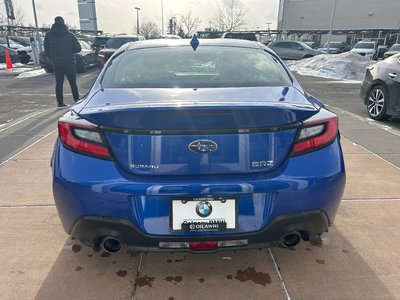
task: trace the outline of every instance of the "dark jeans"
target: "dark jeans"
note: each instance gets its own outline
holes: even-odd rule
[[[75,101],[79,100],[79,94],[76,82],[76,73],[75,64],[70,64],[72,65],[64,66],[54,66],[54,72],[56,80],[56,96],[58,104],[63,104],[63,91],[64,75],[66,75],[70,85],[73,97]]]

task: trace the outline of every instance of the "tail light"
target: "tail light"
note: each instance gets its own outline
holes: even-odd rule
[[[292,156],[298,155],[317,150],[328,145],[332,143],[336,137],[338,133],[338,119],[336,115],[325,109],[321,109],[321,111],[312,117],[307,120],[303,122],[303,125],[298,134],[294,145],[292,150],[291,155]]]
[[[100,66],[103,66],[106,62],[105,55],[101,53],[99,53],[98,56],[98,61]]]
[[[103,140],[102,136],[96,125],[91,124],[85,120],[80,119],[77,123],[66,120],[64,121],[62,117],[58,124],[59,135],[63,145],[70,149],[70,150],[78,152],[82,154],[89,155],[105,159],[111,159],[109,151]]]

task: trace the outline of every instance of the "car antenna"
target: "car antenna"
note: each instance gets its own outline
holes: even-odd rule
[[[190,42],[190,44],[194,51],[196,51],[196,50],[198,47],[200,43],[199,42],[198,38],[197,38],[196,34],[194,34]]]

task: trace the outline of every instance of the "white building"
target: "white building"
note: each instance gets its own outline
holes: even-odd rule
[[[372,39],[376,40],[381,44],[392,44],[400,41],[400,0],[280,0],[277,29],[285,34],[286,33],[293,39],[309,40],[322,43],[327,41],[330,27],[332,13],[334,12],[333,24],[332,28],[334,32],[334,40],[346,41],[351,44],[363,39]]]
[[[336,0],[335,18],[333,24],[333,29],[340,30],[386,29],[400,30],[400,0]],[[328,30],[330,26],[331,17],[334,0],[280,0],[278,19],[278,30]]]

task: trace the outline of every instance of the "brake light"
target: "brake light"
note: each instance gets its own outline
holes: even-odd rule
[[[101,158],[110,159],[110,154],[108,149],[104,143],[102,139],[101,135],[96,126],[92,125],[84,125],[71,123],[69,122],[59,121],[58,125],[59,135],[64,145],[68,148],[74,151],[95,156]]]
[[[332,143],[336,137],[338,132],[338,119],[336,115],[325,110],[325,111],[329,113],[322,113],[328,117],[328,118],[313,117],[303,123],[303,127],[302,127],[294,145],[291,154],[292,156],[301,154],[317,150]]]
[[[218,242],[216,241],[208,241],[204,242],[190,242],[189,245],[190,250],[197,251],[205,251],[214,250],[218,248]]]

